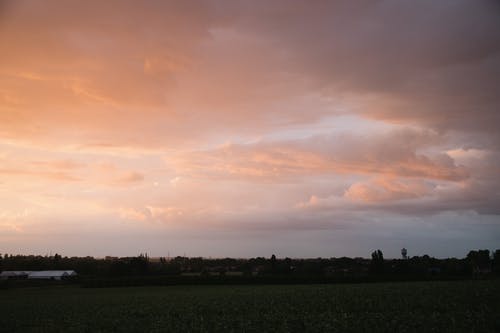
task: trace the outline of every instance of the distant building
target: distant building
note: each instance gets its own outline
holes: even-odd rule
[[[77,275],[75,271],[71,270],[66,270],[64,271],[35,271],[31,272],[28,276],[28,279],[42,279],[59,280],[73,276]]]
[[[407,249],[406,248],[402,248],[401,253],[403,259],[408,259],[407,253]]]
[[[4,271],[0,273],[0,279],[41,279],[56,280],[60,280],[69,277],[78,275],[74,270],[59,270],[55,271]]]
[[[4,279],[2,280],[9,279],[24,279],[28,277],[28,275],[33,271],[4,271],[0,273],[0,279]]]

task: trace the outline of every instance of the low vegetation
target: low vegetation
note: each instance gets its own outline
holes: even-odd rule
[[[162,287],[112,288],[79,288],[75,286],[54,286],[42,288],[19,288],[0,291],[0,330],[7,332],[213,332],[500,332],[500,280],[486,280],[485,281],[409,282],[367,284],[309,285],[174,286]]]

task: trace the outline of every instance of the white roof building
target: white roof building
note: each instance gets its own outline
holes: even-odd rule
[[[60,280],[64,277],[76,276],[78,274],[73,270],[49,270],[47,271],[2,271],[0,274],[0,279],[19,279],[23,278],[34,279],[47,279]]]
[[[0,273],[0,279],[19,278],[23,277],[27,277],[32,271],[4,271]]]
[[[33,271],[28,275],[28,279],[46,279],[61,280],[61,278],[66,277],[75,276],[78,274],[74,271],[72,270],[54,271],[56,270],[52,271]]]

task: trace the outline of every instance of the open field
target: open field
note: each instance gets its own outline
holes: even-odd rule
[[[320,332],[324,331],[357,332],[500,332],[500,281],[427,282],[340,285],[186,286],[88,289],[68,286],[0,290],[0,332],[156,332],[170,331],[197,332],[207,331],[220,332]]]

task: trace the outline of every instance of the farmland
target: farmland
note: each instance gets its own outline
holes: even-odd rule
[[[168,331],[197,332],[209,331],[218,332],[316,332],[327,331],[350,332],[496,332],[500,331],[500,280],[484,281],[424,282],[323,285],[294,285],[186,286],[118,288],[80,288],[76,286],[57,286],[0,290],[0,332],[159,332]]]

